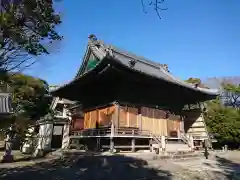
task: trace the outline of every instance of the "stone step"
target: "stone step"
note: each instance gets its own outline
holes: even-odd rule
[[[201,153],[197,153],[191,152],[193,153],[181,154],[171,154],[159,155],[155,155],[153,158],[153,160],[164,159],[180,160],[185,160],[190,159],[201,158],[205,156]]]
[[[201,152],[166,152],[158,154],[156,154],[152,152],[148,153],[140,152],[137,152],[133,153],[117,153],[120,155],[128,156],[145,160],[154,161],[163,160],[167,160],[167,159],[176,161],[181,160],[188,160],[195,159],[204,158],[204,154]]]
[[[171,144],[167,143],[166,146],[166,151],[176,152],[179,151],[191,151],[191,148],[187,145],[189,144],[175,143]]]

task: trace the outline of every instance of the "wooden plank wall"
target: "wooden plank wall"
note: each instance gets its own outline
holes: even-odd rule
[[[138,121],[138,108],[130,107],[125,107],[121,106],[120,108],[119,121],[119,127],[131,127],[138,128],[140,127],[140,123]]]
[[[164,111],[157,109],[150,108],[144,107],[141,108],[142,118],[142,130],[146,130],[150,131],[156,135],[162,135],[167,136],[167,123],[166,114]]]
[[[95,128],[96,128],[97,124],[99,127],[104,126],[109,126],[111,121],[114,116],[115,110],[115,106],[108,106],[110,107],[101,108],[85,112],[84,113],[84,129]]]
[[[123,106],[120,107],[119,123],[119,127],[127,127],[138,128],[141,130],[145,130],[150,131],[156,135],[160,135],[169,136],[175,133],[172,132],[178,132],[180,128],[180,116],[177,116],[170,114],[167,120],[166,117],[166,112],[162,110],[158,109],[151,108],[145,107],[140,108],[140,112],[138,113],[138,108]],[[139,115],[139,114],[141,114],[141,119]]]
[[[180,116],[177,116],[170,114],[166,120],[166,112],[162,110],[158,109],[150,108],[146,107],[138,108],[134,107],[120,106],[119,113],[119,117],[118,124],[115,125],[118,127],[124,127],[137,128],[143,130],[150,131],[156,135],[173,136],[180,130]],[[96,128],[96,126],[109,126],[111,121],[115,118],[116,106],[113,105],[105,108],[97,109],[90,111],[84,113],[84,129],[92,128]]]
[[[178,131],[180,131],[180,124],[181,118],[182,117],[171,114],[169,114],[169,116],[167,120],[167,124],[168,136],[174,137],[178,137]]]

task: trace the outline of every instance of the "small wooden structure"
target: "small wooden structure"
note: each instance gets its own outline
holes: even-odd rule
[[[6,117],[8,117],[13,113],[12,102],[10,86],[9,85],[5,83],[0,81],[0,118],[2,119]]]
[[[26,152],[30,150],[28,149],[33,149],[35,150],[35,154],[36,156],[40,153],[53,150],[56,149],[62,148],[63,149],[68,148],[69,144],[69,132],[71,124],[71,116],[70,118],[68,108],[74,103],[71,101],[67,100],[56,97],[55,99],[54,97],[51,105],[50,108],[54,113],[52,114],[48,114],[37,121],[36,125],[35,125],[29,129],[28,141],[23,145],[23,151]],[[35,131],[36,135],[37,136],[31,137],[32,132]],[[32,147],[32,146],[36,146],[37,147]]]
[[[0,82],[0,119],[2,122],[5,121],[12,121],[13,110],[12,105],[12,100],[10,91],[10,87],[6,84],[4,84]],[[3,140],[5,135],[4,134],[3,130],[1,133],[0,131],[0,140]]]
[[[187,104],[198,104],[199,102],[215,98],[219,93],[210,89],[204,89],[185,82],[173,76],[168,70],[166,65],[155,63],[144,58],[121,50],[97,40],[95,36],[91,34],[83,62],[79,70],[73,81],[53,91],[52,95],[80,102],[83,113],[83,117],[73,118],[74,127],[71,132],[71,139],[76,139],[92,148],[121,148],[136,150],[138,148],[148,148],[154,143],[158,143],[162,150],[172,140],[182,141],[189,145],[189,139],[185,135],[184,124],[183,107]],[[76,129],[76,121],[78,125],[78,129]]]

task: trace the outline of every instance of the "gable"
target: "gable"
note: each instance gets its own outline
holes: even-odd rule
[[[99,61],[99,59],[92,53],[90,53],[90,54],[87,61],[86,62],[85,69],[84,67],[83,73],[84,73],[94,68],[95,68]]]
[[[87,52],[86,52],[81,66],[80,67],[78,72],[75,78],[76,78],[87,72],[92,69],[96,67],[96,66],[100,60],[95,56],[89,48],[88,48]]]

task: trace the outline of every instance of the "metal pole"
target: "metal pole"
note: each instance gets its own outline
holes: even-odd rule
[[[206,159],[208,159],[208,154],[209,156],[208,150],[208,146],[207,139],[204,139],[204,150],[205,148],[204,154]]]

